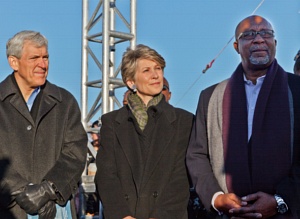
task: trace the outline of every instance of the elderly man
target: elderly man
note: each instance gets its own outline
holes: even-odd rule
[[[215,218],[226,218],[230,217],[247,218],[300,218],[300,139],[299,135],[300,127],[300,78],[283,70],[275,58],[277,40],[275,40],[273,27],[265,18],[254,15],[243,20],[236,26],[234,48],[241,57],[241,62],[230,78],[201,92],[194,125],[187,154],[187,165],[196,190],[205,206]]]
[[[0,188],[0,218],[13,219],[37,218],[44,219],[61,218],[61,214],[70,214],[70,200],[75,192],[85,165],[87,150],[87,135],[81,123],[81,114],[75,98],[67,91],[47,81],[49,63],[48,42],[44,36],[34,31],[20,31],[7,42],[7,56],[9,64],[14,71],[5,80],[0,83],[0,159],[2,163],[1,167]]]

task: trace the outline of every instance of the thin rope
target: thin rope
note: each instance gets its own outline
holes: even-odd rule
[[[253,11],[251,15],[253,15],[263,3],[265,0],[262,0],[255,10]]]
[[[176,106],[177,106],[179,102],[183,99],[190,90],[197,82],[201,77],[202,75],[201,73],[199,76],[193,83],[189,88],[182,96],[177,102],[175,105]]]
[[[234,34],[230,39],[220,51],[215,57],[212,61],[207,64],[205,69],[202,70],[202,73],[204,73],[210,68],[211,68],[216,59],[220,56],[225,49],[233,39],[234,38]],[[201,74],[196,80],[188,89],[183,95],[177,102],[175,105],[176,107],[177,105],[186,95],[190,90],[196,83],[200,78]],[[261,6],[265,0],[262,0],[254,10],[251,14],[251,15],[255,15],[254,14]]]
[[[234,38],[234,34],[230,39],[215,57],[211,62],[207,64],[205,69],[203,69],[202,73],[205,73],[208,69],[212,67],[212,65],[214,62],[221,54],[224,50],[229,44],[233,39]],[[265,0],[262,0],[254,10],[251,14],[252,15],[258,10]]]

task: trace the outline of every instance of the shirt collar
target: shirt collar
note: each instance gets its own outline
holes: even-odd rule
[[[243,73],[243,76],[245,84],[250,85],[248,84],[253,84],[252,81],[247,79],[245,73]],[[266,76],[266,74],[257,78],[257,82],[263,81]]]
[[[27,103],[26,103],[28,107],[28,108],[30,112],[33,105],[34,101],[39,93],[40,91],[40,87],[37,87],[32,93],[28,99]]]

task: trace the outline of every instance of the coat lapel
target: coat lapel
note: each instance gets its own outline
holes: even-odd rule
[[[14,75],[12,74],[8,76],[7,76],[5,80],[1,82],[0,91],[0,101],[3,101],[10,96],[12,96],[10,100],[10,104],[25,118],[34,126],[34,122],[32,118],[24,100],[19,90],[15,81],[14,80]]]
[[[47,81],[43,87],[42,90],[43,99],[42,97],[41,100],[37,116],[36,117],[36,124],[39,124],[40,120],[56,105],[57,101],[60,102],[62,101],[61,95],[57,86],[52,84],[51,83]]]
[[[45,115],[56,105],[56,103],[53,99],[48,96],[44,96],[46,97],[42,98],[40,104],[38,112],[36,119],[36,124],[39,124],[40,121],[44,116]]]
[[[54,85],[47,81],[43,87],[43,94],[45,97],[41,102],[36,121],[36,124],[32,117],[17,87],[17,86],[14,81],[13,74],[10,74],[2,83],[1,81],[0,92],[0,101],[2,101],[7,97],[10,95],[14,94],[10,101],[11,105],[25,118],[33,125],[38,124],[41,118],[53,108],[56,102],[57,101],[61,101],[61,95],[58,88]]]
[[[139,187],[141,180],[143,172],[143,165],[140,165],[143,163],[140,146],[138,135],[135,129],[132,119],[128,114],[127,108],[124,108],[120,110],[118,116],[117,114],[116,120],[119,124],[116,128],[116,134],[119,142],[123,150],[129,164],[131,168],[132,173],[135,183],[139,190]]]
[[[26,105],[24,101],[22,96],[18,95],[14,95],[10,101],[11,105],[25,118],[34,126],[35,124]]]

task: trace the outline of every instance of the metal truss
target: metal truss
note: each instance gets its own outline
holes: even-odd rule
[[[94,0],[82,0],[82,68],[81,99],[82,121],[87,131],[90,129],[88,125],[95,116],[100,121],[101,115],[121,107],[121,105],[115,94],[116,89],[121,88],[125,86],[120,76],[121,57],[127,47],[135,48],[136,42],[136,0],[119,1],[119,7],[117,7],[116,0],[101,0],[97,2]]]

